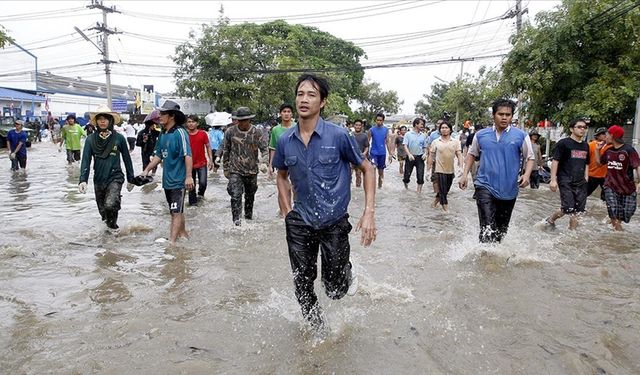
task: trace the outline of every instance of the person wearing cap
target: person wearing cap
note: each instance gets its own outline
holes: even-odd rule
[[[551,226],[555,226],[555,221],[566,214],[570,215],[569,229],[576,229],[578,224],[578,216],[585,211],[587,196],[588,164],[589,156],[589,147],[584,138],[588,126],[584,119],[574,119],[569,122],[570,137],[563,138],[556,143],[551,170],[550,190],[554,192],[559,189],[560,195],[561,207],[547,218],[546,222]]]
[[[146,116],[143,122],[144,128],[139,131],[136,140],[136,145],[141,149],[141,156],[143,171],[148,165],[153,155],[160,132],[156,127],[159,122],[159,110],[154,110]],[[155,175],[157,167],[152,169],[151,173]]]
[[[279,111],[281,122],[273,128],[271,130],[269,141],[269,165],[268,174],[271,179],[273,172],[273,166],[272,162],[278,140],[283,133],[292,126],[295,126],[295,123],[293,119],[293,107],[289,104],[281,104]]]
[[[94,190],[97,207],[102,219],[106,224],[108,228],[114,230],[118,229],[117,221],[119,211],[121,207],[121,191],[125,178],[121,168],[121,160],[124,161],[129,191],[133,187],[134,173],[132,162],[125,137],[117,133],[113,129],[115,123],[120,121],[120,115],[105,106],[99,106],[95,112],[90,113],[90,122],[96,127],[96,131],[87,138],[83,149],[78,190],[82,194],[86,193],[91,164],[93,159],[94,183]]]
[[[167,99],[159,109],[159,123],[163,126],[163,131],[156,144],[153,158],[140,175],[145,176],[162,161],[163,165],[163,175],[162,183],[171,216],[170,236],[169,241],[173,245],[179,237],[189,238],[185,225],[184,208],[184,197],[185,189],[190,190],[194,188],[194,183],[192,175],[192,156],[188,134],[184,127],[186,117],[176,102]]]
[[[268,151],[267,142],[263,137],[261,131],[251,124],[251,119],[255,117],[248,107],[239,107],[233,117],[239,123],[228,128],[225,133],[222,153],[224,174],[228,181],[227,191],[231,198],[232,221],[237,226],[241,226],[242,200],[244,193],[244,217],[248,220],[253,220],[253,209],[255,194],[258,188],[257,181],[257,175],[259,170],[258,161],[258,151],[259,149],[264,163],[268,162]]]
[[[87,135],[85,131],[80,125],[76,123],[76,116],[73,114],[69,114],[66,119],[66,123],[62,128],[60,134],[59,149],[61,150],[63,142],[65,145],[68,164],[71,164],[75,161],[79,161],[81,156],[81,138]]]
[[[340,299],[347,295],[356,295],[358,282],[350,260],[349,234],[352,228],[349,222],[348,208],[351,191],[351,164],[361,169],[364,175],[364,211],[355,230],[362,230],[361,241],[362,246],[368,246],[376,239],[375,210],[375,172],[373,166],[362,154],[354,138],[342,127],[326,121],[319,115],[326,104],[329,88],[326,80],[311,74],[303,74],[298,79],[295,90],[298,125],[289,129],[279,138],[273,160],[274,167],[278,169],[277,178],[278,200],[281,211],[285,218],[286,237],[293,276],[296,297],[301,307],[303,316],[312,327],[321,333],[326,328],[314,289],[314,282],[317,277],[317,258],[320,250],[322,263],[322,280],[327,296],[332,299]],[[292,191],[296,201],[291,205]]]
[[[6,144],[11,162],[11,171],[17,171],[21,168],[26,170],[27,160],[27,151],[26,147],[27,139],[27,135],[26,131],[23,131],[24,122],[21,120],[16,120],[14,126],[15,128],[10,130],[7,134],[6,139]]]
[[[459,180],[459,186],[463,191],[467,186],[467,180],[469,172],[476,159],[480,159],[477,175],[474,182],[475,188],[474,197],[477,205],[480,229],[479,236],[479,241],[483,243],[500,243],[507,233],[514,206],[516,202],[520,187],[524,188],[529,185],[529,180],[535,157],[532,150],[530,139],[525,132],[510,125],[516,105],[513,101],[506,99],[498,99],[492,103],[492,110],[494,125],[477,132],[473,139],[472,144],[466,156],[463,173]],[[525,172],[519,176],[522,157],[525,161]]]
[[[589,176],[587,192],[587,196],[589,196],[599,187],[601,188],[600,199],[605,202],[604,187],[604,183],[607,172],[607,165],[598,165],[596,156],[598,145],[602,146],[598,154],[602,155],[612,146],[606,143],[605,139],[606,139],[607,127],[600,127],[595,131],[594,138],[589,144],[589,153],[590,157],[589,162]]]
[[[640,159],[637,152],[633,146],[624,143],[624,129],[617,125],[613,125],[607,131],[605,140],[607,144],[612,146],[601,156],[599,151],[604,147],[601,144],[596,147],[597,152],[596,154],[598,165],[607,165],[607,172],[604,184],[605,197],[608,213],[614,230],[618,231],[622,230],[622,222],[629,223],[631,218],[635,212],[637,204],[637,194],[640,190],[640,181],[634,184],[633,171],[635,168],[637,176],[640,176]]]
[[[539,189],[540,178],[539,171],[543,166],[543,161],[540,146],[538,142],[540,135],[535,128],[530,131],[529,135],[531,142],[533,152],[535,157],[534,161],[534,165],[531,173],[530,184],[530,188],[535,189]]]

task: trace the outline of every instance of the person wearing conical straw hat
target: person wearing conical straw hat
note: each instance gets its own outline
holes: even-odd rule
[[[118,113],[105,106],[99,106],[95,112],[90,112],[90,123],[96,127],[96,132],[92,133],[87,139],[84,146],[81,163],[79,185],[79,193],[86,193],[91,163],[93,158],[94,184],[95,197],[99,212],[107,227],[113,230],[118,229],[117,220],[119,211],[121,207],[121,191],[125,176],[121,168],[121,160],[124,161],[129,191],[133,187],[134,173],[133,166],[128,147],[125,137],[113,131],[114,124],[119,123],[121,119]]]

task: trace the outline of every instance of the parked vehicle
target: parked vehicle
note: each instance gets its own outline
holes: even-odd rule
[[[9,131],[15,128],[15,119],[12,117],[2,117],[0,120],[0,148],[6,147],[6,137]],[[36,139],[36,132],[32,129],[26,126],[23,126],[23,131],[27,132],[27,140],[26,147],[30,147],[32,142]]]

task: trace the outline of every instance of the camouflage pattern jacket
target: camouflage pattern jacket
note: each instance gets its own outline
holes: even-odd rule
[[[259,149],[264,163],[268,162],[268,154],[267,143],[263,136],[261,131],[252,125],[247,131],[241,131],[237,125],[227,129],[224,135],[223,146],[223,167],[224,171],[234,174],[247,175],[258,174],[258,151]]]

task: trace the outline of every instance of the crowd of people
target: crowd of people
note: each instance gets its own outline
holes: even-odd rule
[[[118,130],[121,119],[119,114],[103,106],[92,112],[86,130],[77,124],[75,116],[69,115],[55,142],[66,147],[68,164],[80,161],[79,193],[85,193],[93,163],[93,184],[98,212],[109,229],[117,230],[122,188],[126,180],[128,190],[152,181],[158,167],[162,162],[162,183],[171,218],[169,240],[172,244],[182,237],[188,237],[184,214],[185,194],[189,205],[198,205],[205,195],[208,173],[223,169],[231,205],[231,221],[241,227],[243,220],[252,220],[259,172],[275,176],[280,214],[284,221],[296,296],[306,319],[316,328],[323,328],[322,314],[313,286],[317,273],[317,256],[321,253],[323,282],[327,296],[336,300],[357,291],[357,279],[350,258],[349,234],[352,229],[347,212],[352,186],[364,189],[364,210],[356,226],[361,232],[361,245],[368,246],[376,239],[375,210],[375,192],[384,186],[385,170],[397,159],[404,186],[408,190],[415,170],[416,192],[421,195],[426,173],[433,187],[433,206],[448,212],[448,195],[458,170],[458,185],[463,191],[473,184],[479,222],[479,241],[485,243],[501,242],[506,234],[519,191],[525,187],[538,188],[544,164],[538,142],[540,135],[534,130],[528,133],[513,125],[514,101],[498,99],[492,105],[493,124],[483,129],[465,128],[457,138],[452,136],[453,128],[447,118],[439,119],[429,134],[423,117],[414,119],[410,131],[403,125],[387,128],[383,112],[376,115],[375,124],[367,131],[360,119],[347,126],[335,125],[320,117],[330,91],[324,78],[306,74],[300,77],[295,88],[295,107],[285,103],[278,109],[281,122],[266,135],[251,122],[255,116],[249,107],[240,107],[233,113],[207,118],[208,132],[198,128],[200,118],[185,115],[178,104],[170,100],[146,116],[140,127],[129,122]],[[560,192],[560,207],[543,220],[551,229],[562,216],[569,215],[569,228],[576,229],[580,215],[585,209],[587,197],[600,186],[613,229],[622,230],[622,221],[628,223],[635,211],[640,183],[634,183],[634,170],[640,177],[640,159],[635,149],[623,142],[624,130],[616,125],[595,129],[595,139],[588,144],[586,137],[588,125],[584,118],[569,122],[570,136],[557,141],[550,170],[550,190]],[[27,167],[26,138],[19,120],[6,139],[13,170]],[[141,150],[142,172],[136,176],[130,154],[136,146]],[[81,152],[81,137],[87,137]]]

